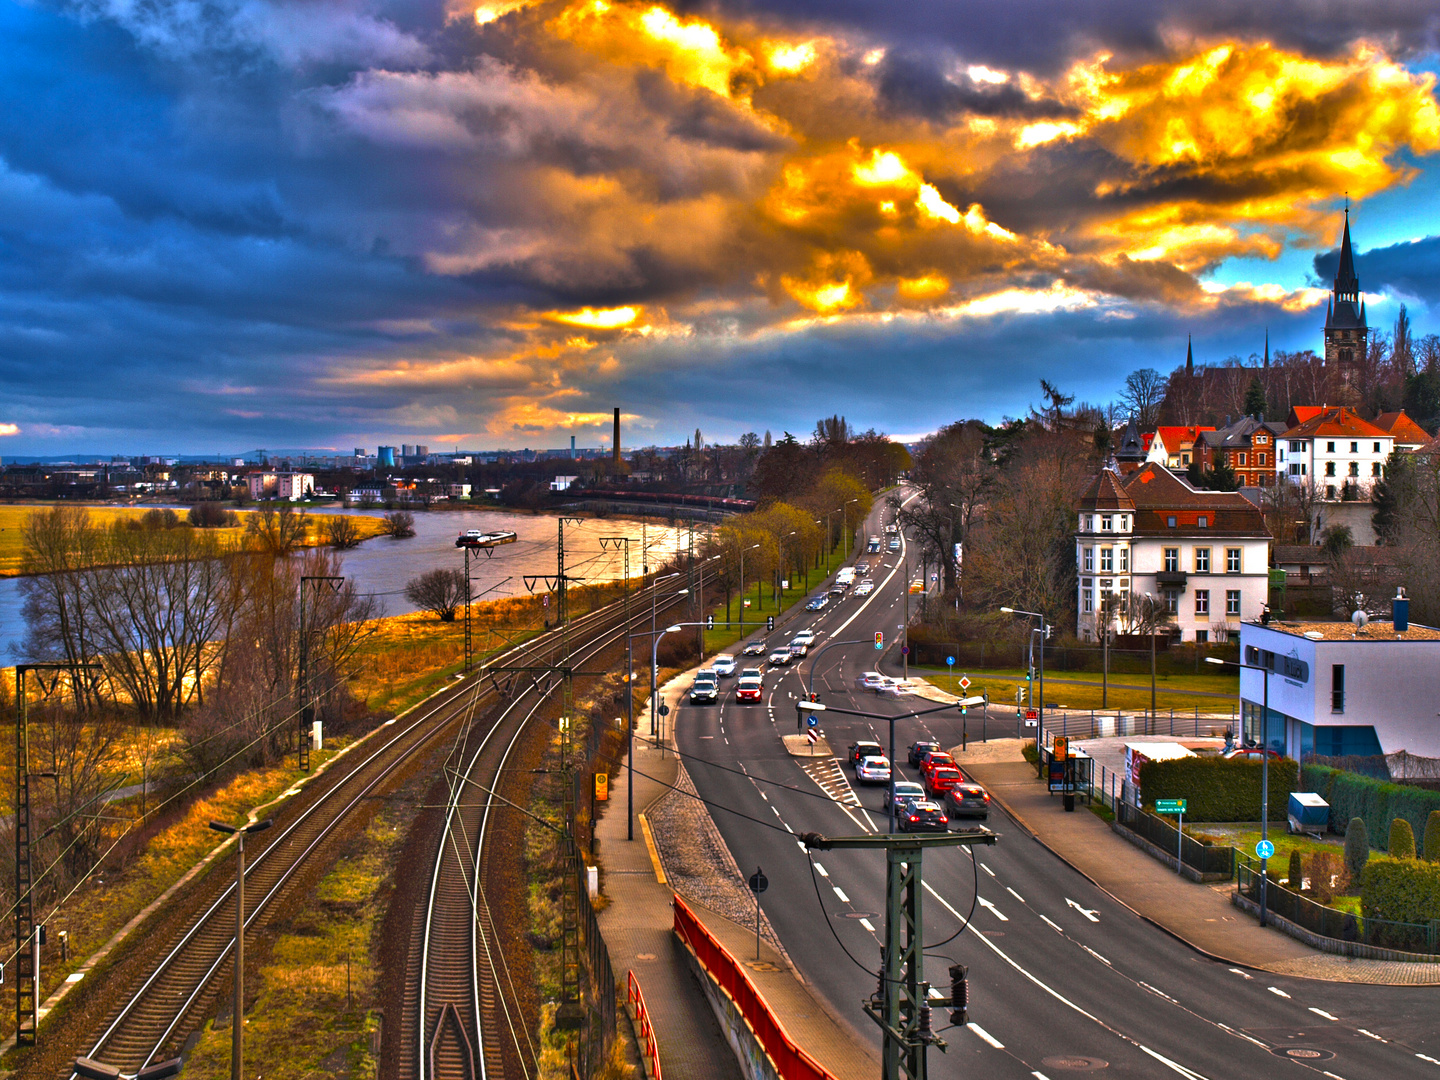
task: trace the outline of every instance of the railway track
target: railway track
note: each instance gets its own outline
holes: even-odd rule
[[[344,767],[332,768],[308,790],[308,803],[288,806],[274,830],[256,835],[247,846],[245,921],[247,935],[254,935],[300,880],[301,874],[361,802],[385,790],[386,785],[415,755],[440,747],[459,727],[504,696],[496,679],[472,678],[443,693],[409,716],[388,720]],[[221,989],[233,955],[235,915],[234,886],[230,881],[181,928],[170,934],[158,927],[148,952],[160,958],[106,1018],[98,1037],[87,1041],[80,1054],[131,1074],[178,1051],[187,1036],[200,1025]],[[618,602],[570,621],[571,650],[580,655],[594,641],[620,635],[623,616]],[[562,642],[558,629],[494,657],[495,665],[545,665],[555,663]],[[535,697],[535,686],[522,693],[501,716],[514,717],[516,703]],[[632,596],[646,599],[656,584]]]

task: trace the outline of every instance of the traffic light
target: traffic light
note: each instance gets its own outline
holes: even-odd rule
[[[706,620],[706,629],[710,629],[713,630],[715,618],[713,614],[708,614]]]
[[[883,649],[884,636],[882,631],[876,631],[874,634],[874,645],[875,649],[879,650]]]
[[[775,628],[775,617],[772,615],[767,616],[766,626],[768,632],[773,632]]]

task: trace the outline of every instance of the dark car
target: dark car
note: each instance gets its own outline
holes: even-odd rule
[[[829,602],[829,597],[824,594],[813,597],[806,605],[806,610],[811,611],[815,611],[822,610]]]
[[[718,701],[719,693],[718,679],[711,672],[703,671],[696,674],[689,692],[689,696],[691,704],[712,704]]]
[[[938,742],[930,741],[917,741],[908,747],[908,762],[913,767],[919,767],[926,754],[935,751],[940,751],[941,747]]]
[[[945,796],[945,806],[951,817],[968,817],[984,819],[988,818],[990,806],[990,796],[983,786],[967,778],[962,776],[961,782],[951,787]]]
[[[853,766],[858,764],[865,756],[884,756],[885,752],[877,742],[871,741],[861,741],[849,746],[847,756],[849,763]]]
[[[742,655],[755,656],[762,656],[766,654],[767,650],[766,641],[762,639],[761,640],[753,641],[745,645],[742,651]]]
[[[911,802],[908,813],[899,817],[899,824],[902,831],[913,832],[925,831],[940,832],[947,831],[949,820],[941,805],[931,800]]]

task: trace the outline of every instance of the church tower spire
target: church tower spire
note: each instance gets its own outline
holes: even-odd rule
[[[1187,334],[1186,376],[1192,376],[1194,371],[1193,358],[1193,353],[1191,336]]]
[[[1327,310],[1324,332],[1325,358],[1327,365],[1335,365],[1346,388],[1351,386],[1356,369],[1368,346],[1368,328],[1364,301],[1355,267],[1349,224],[1349,210],[1347,199],[1340,249],[1339,261]]]

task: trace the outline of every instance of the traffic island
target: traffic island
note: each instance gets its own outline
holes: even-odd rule
[[[782,736],[782,740],[787,751],[792,757],[823,759],[833,757],[833,753],[824,735],[818,735],[813,742],[807,735],[790,734]]]

